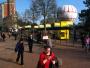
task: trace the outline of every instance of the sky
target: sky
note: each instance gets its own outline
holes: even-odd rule
[[[85,9],[85,5],[83,4],[83,0],[56,0],[58,6],[69,5],[74,5],[77,9],[79,13],[84,7]],[[28,9],[29,8],[31,4],[31,0],[16,0],[16,10],[20,13],[22,13],[26,10],[24,9]],[[0,3],[7,1],[5,0],[0,0]]]
[[[59,7],[65,5],[74,5],[77,9],[78,13],[85,8],[85,5],[83,3],[84,0],[56,0],[58,8]],[[31,4],[31,0],[16,0],[16,9],[19,13],[20,14],[22,15],[24,13],[25,9],[28,9],[29,8]],[[7,0],[0,0],[0,3],[5,1]]]
[[[79,12],[84,8],[85,8],[85,5],[83,4],[83,0],[56,0],[58,7],[60,6],[67,5],[74,5],[77,9],[78,13]],[[16,0],[16,8],[18,12],[22,13],[26,10],[24,9],[28,9],[29,8],[31,4],[31,0]]]
[[[58,6],[68,5],[72,5],[76,7],[78,12],[79,12],[83,9],[85,8],[85,4],[84,6],[83,1],[86,1],[84,0],[56,0]]]

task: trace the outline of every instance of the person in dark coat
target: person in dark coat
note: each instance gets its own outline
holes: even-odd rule
[[[81,40],[82,48],[86,47],[85,46],[85,35],[83,34],[81,34]]]
[[[36,34],[38,35],[36,36],[37,38],[37,43],[40,43],[42,41],[41,34],[40,32]]]
[[[33,43],[33,39],[31,34],[28,38],[28,42],[29,52],[32,53]]]
[[[15,40],[17,40],[17,36],[18,36],[17,32],[14,32],[14,36]]]
[[[3,40],[4,42],[6,37],[5,34],[6,33],[2,33],[1,36]]]
[[[24,64],[23,59],[24,48],[23,43],[23,39],[20,39],[19,42],[18,41],[15,48],[15,52],[18,52],[16,60],[17,63],[21,57],[21,65],[23,65]]]

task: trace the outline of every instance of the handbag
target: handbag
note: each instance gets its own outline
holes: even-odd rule
[[[54,59],[52,60],[55,60],[55,64],[54,65],[51,60],[49,67],[50,68],[59,68],[59,59],[58,61],[57,57]]]

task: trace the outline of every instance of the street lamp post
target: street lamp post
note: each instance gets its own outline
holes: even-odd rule
[[[43,11],[44,23],[45,33],[46,35],[46,16],[47,14],[46,9],[46,5],[47,4],[43,3],[43,9],[44,7]]]
[[[35,17],[34,12],[33,10],[33,14],[32,18],[33,22],[33,25],[32,32],[33,30],[32,34],[32,38],[34,38],[34,27]]]
[[[76,41],[76,35],[75,28],[75,24],[73,22],[73,47],[74,45],[74,41]]]

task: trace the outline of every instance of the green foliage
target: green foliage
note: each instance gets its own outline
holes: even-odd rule
[[[84,3],[86,7],[90,8],[90,0],[86,0],[82,2]]]
[[[81,13],[79,13],[79,17],[80,21],[84,22],[83,23],[84,29],[89,30],[90,30],[90,0],[86,0],[82,3],[84,3],[87,8],[88,9],[81,10]]]

